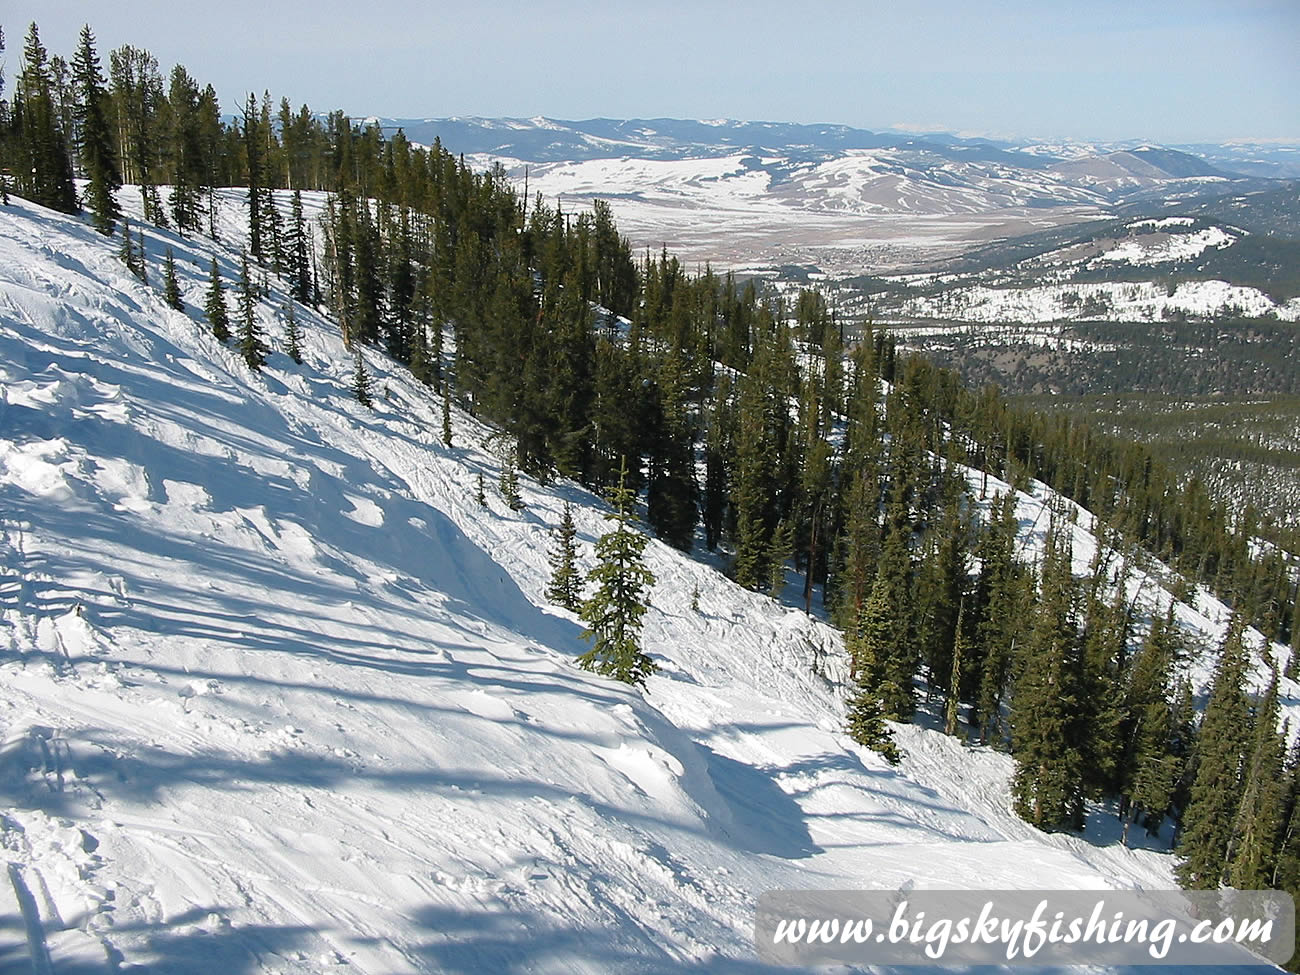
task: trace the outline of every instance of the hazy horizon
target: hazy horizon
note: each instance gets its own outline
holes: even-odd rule
[[[202,83],[213,83],[228,113],[251,91],[328,111],[399,118],[485,117],[743,119],[1031,141],[1148,141],[1169,144],[1252,142],[1300,143],[1300,6],[1288,0],[1192,0],[1135,4],[1109,0],[1067,10],[1019,0],[983,8],[946,0],[909,12],[884,3],[811,0],[794,19],[787,4],[756,0],[744,6],[666,2],[650,5],[505,0],[488,8],[382,2],[359,9],[341,0],[272,5],[234,0],[222,6],[155,0],[125,0],[111,11],[85,0],[9,0],[5,19],[7,80],[18,74],[27,24],[35,19],[49,52],[71,58],[82,22],[91,23],[106,68],[109,50],[128,43],[151,50],[164,74],[180,62]]]

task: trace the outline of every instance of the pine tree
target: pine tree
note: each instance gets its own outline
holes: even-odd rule
[[[352,386],[352,392],[357,402],[366,407],[371,407],[372,403],[371,392],[371,380],[365,368],[359,343],[355,349],[355,365]]]
[[[793,555],[793,527],[787,520],[781,519],[778,523],[771,540],[769,551],[770,564],[769,571],[768,592],[775,598],[779,599],[784,591],[787,562]]]
[[[120,211],[114,194],[121,186],[107,115],[107,94],[99,60],[95,50],[95,40],[88,24],[81,29],[79,48],[73,62],[73,72],[78,91],[77,118],[80,129],[80,151],[82,167],[88,181],[85,196],[91,210],[95,229],[106,236],[112,236]]]
[[[142,283],[148,285],[147,254],[142,227],[137,234],[138,245],[136,256],[136,273]]]
[[[311,300],[311,264],[309,256],[310,236],[304,216],[303,204],[300,190],[296,189],[292,193],[287,256],[291,294],[296,300],[305,304]]]
[[[892,731],[886,723],[883,708],[879,694],[869,688],[859,685],[848,702],[846,731],[854,741],[880,754],[891,764],[898,764],[902,757],[894,739]]]
[[[453,446],[453,441],[450,411],[450,390],[444,390],[441,400],[442,441],[445,447],[449,448]]]
[[[483,508],[487,508],[487,500],[485,492],[483,475],[479,473],[476,480],[476,488],[475,499],[478,505]]]
[[[140,273],[137,263],[135,242],[130,230],[129,218],[124,217],[122,225],[122,243],[117,254],[128,270],[139,279]]]
[[[241,270],[237,293],[237,301],[240,313],[239,350],[248,366],[254,370],[258,370],[265,364],[267,348],[262,340],[256,314],[256,296],[250,275],[247,252],[241,252]]]
[[[230,339],[229,315],[224,293],[224,288],[216,257],[211,258],[210,280],[205,302],[204,310],[215,338],[223,344]]]
[[[62,130],[55,104],[50,64],[36,25],[31,22],[24,48],[23,69],[19,76],[12,108],[14,121],[13,132],[18,157],[17,174],[19,188],[27,198],[40,205],[70,213],[79,211],[67,141],[68,134]]]
[[[963,671],[969,651],[969,641],[966,633],[965,618],[965,600],[959,603],[955,627],[948,687],[945,703],[945,718],[944,733],[951,736],[956,735],[959,723]]]
[[[172,248],[168,247],[166,252],[164,268],[164,297],[168,306],[178,311],[184,311],[184,303],[181,297],[176,274],[175,260]]]
[[[285,314],[285,352],[294,363],[299,365],[303,363],[301,347],[302,333],[297,321],[295,311],[295,303],[292,297],[287,299],[284,306]]]
[[[570,504],[566,501],[564,505],[562,519],[555,535],[555,547],[549,558],[552,571],[551,580],[547,590],[547,598],[561,607],[574,611],[578,610],[581,582],[576,565],[576,531]]]
[[[1183,887],[1197,889],[1217,889],[1224,879],[1232,833],[1242,789],[1249,739],[1249,707],[1244,688],[1247,660],[1243,637],[1244,620],[1234,616],[1220,651],[1220,658],[1199,734],[1195,758],[1195,771],[1177,850],[1180,859],[1175,872]]]
[[[1226,881],[1229,886],[1243,890],[1264,889],[1270,886],[1275,864],[1275,846],[1279,833],[1284,800],[1283,775],[1287,744],[1284,735],[1279,732],[1278,675],[1275,671],[1269,687],[1254,714],[1254,736],[1229,848]]]
[[[1173,795],[1182,764],[1174,750],[1176,733],[1174,709],[1171,700],[1171,676],[1181,648],[1172,604],[1165,616],[1154,618],[1146,640],[1131,665],[1120,708],[1118,775],[1123,830],[1122,841],[1126,843],[1128,829],[1139,813],[1144,813],[1149,830],[1158,828],[1173,800]]]
[[[1016,765],[1012,786],[1015,811],[1028,822],[1044,830],[1082,829],[1084,792],[1083,731],[1084,662],[1077,621],[1077,589],[1071,571],[1071,551],[1067,535],[1054,524],[1048,534],[1039,601],[1012,704],[1013,755]]]
[[[611,492],[610,500],[615,510],[604,517],[615,524],[615,528],[601,536],[596,545],[597,565],[587,577],[587,582],[595,587],[595,593],[581,604],[579,616],[587,625],[582,634],[593,646],[577,660],[583,668],[635,685],[642,684],[658,667],[642,650],[638,641],[642,619],[646,610],[646,592],[655,582],[654,576],[644,564],[642,554],[648,539],[630,526],[630,510],[634,500],[632,492],[626,485],[626,467],[624,463],[617,489]]]
[[[519,488],[517,471],[512,461],[508,460],[502,464],[499,476],[498,488],[509,509],[513,511],[521,511],[525,506]]]
[[[886,701],[897,696],[889,676],[891,650],[889,643],[893,616],[888,604],[887,585],[877,583],[860,608],[854,623],[845,633],[845,646],[850,660],[852,691],[848,704],[846,731],[855,741],[880,753],[894,765],[900,758],[891,732],[884,720],[893,716],[894,707]]]

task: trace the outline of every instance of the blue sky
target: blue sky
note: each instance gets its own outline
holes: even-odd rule
[[[57,0],[5,0],[0,15],[6,38],[7,76],[15,74],[27,23],[35,18],[50,52],[71,55],[81,23],[90,22],[102,53],[125,42],[147,47],[165,71],[179,61],[201,82],[215,85],[228,112],[248,89],[355,115],[423,116],[684,117],[845,123],[866,128],[899,128],[1040,139],[1146,139],[1168,143],[1260,139],[1300,141],[1300,0],[1136,0],[1081,3],[1064,0],[930,0],[919,10],[873,0],[751,0],[745,3],[666,0],[427,2],[324,0],[307,4],[271,0],[70,2]]]

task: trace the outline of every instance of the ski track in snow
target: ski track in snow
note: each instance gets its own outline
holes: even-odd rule
[[[21,964],[39,942],[58,971],[292,973],[753,971],[752,912],[757,895],[774,888],[1029,887],[1171,887],[1170,857],[1156,849],[1123,850],[1104,810],[1094,810],[1087,837],[1041,835],[1009,810],[1009,758],[915,726],[898,729],[907,758],[897,771],[841,735],[843,650],[835,631],[651,540],[646,556],[656,579],[644,636],[661,669],[642,692],[582,672],[572,661],[585,648],[575,616],[546,605],[547,549],[564,500],[572,501],[585,570],[604,525],[602,504],[573,484],[521,482],[526,509],[511,513],[491,491],[486,512],[473,499],[476,476],[494,484],[500,468],[488,428],[453,410],[454,448],[441,446],[438,399],[369,349],[376,408],[364,410],[349,395],[352,361],[329,323],[303,309],[304,366],[276,354],[257,376],[211,338],[200,312],[212,252],[231,281],[242,230],[238,193],[222,197],[222,246],[145,226],[151,276],[173,246],[187,313],[173,312],[123,269],[110,242],[81,223],[17,201],[0,212],[0,826],[11,881],[0,915],[34,921],[0,925],[0,964]],[[1224,610],[1203,594],[1200,611],[1179,605],[1179,622],[1212,642],[1223,631]],[[1025,549],[1042,547],[1042,489],[1019,499]],[[279,343],[279,288],[257,311],[268,339]],[[1075,527],[1076,569],[1087,568],[1093,536]],[[1168,595],[1152,584],[1140,594],[1149,613]],[[137,229],[139,199],[123,193]]]

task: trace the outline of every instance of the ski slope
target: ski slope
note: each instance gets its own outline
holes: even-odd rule
[[[585,569],[603,525],[604,504],[574,484],[521,482],[526,509],[512,513],[495,493],[501,445],[490,429],[453,410],[454,447],[441,446],[438,399],[374,350],[365,350],[376,402],[366,410],[349,393],[353,361],[330,322],[302,308],[304,365],[275,352],[260,374],[212,338],[200,311],[213,252],[229,283],[237,278],[238,193],[222,201],[223,246],[145,227],[152,288],[127,273],[110,242],[81,222],[16,200],[0,213],[0,822],[10,883],[0,882],[0,969],[46,952],[55,972],[383,973],[450,972],[753,972],[753,906],[760,892],[781,888],[1029,887],[1098,888],[1171,887],[1171,858],[1157,848],[1124,850],[1104,810],[1095,810],[1085,837],[1038,834],[1009,811],[1009,758],[915,726],[898,729],[907,758],[897,770],[841,735],[843,650],[835,631],[797,610],[734,586],[712,567],[651,540],[646,559],[656,578],[644,638],[660,669],[642,692],[583,672],[573,662],[585,648],[575,616],[546,605],[547,550],[565,500],[573,503]],[[164,248],[174,247],[186,312],[168,310],[158,288]],[[1020,498],[1026,546],[1040,545],[1046,494]],[[1207,599],[1179,619],[1213,638],[1223,609]],[[267,338],[279,348],[281,291],[257,308]],[[1090,535],[1077,528],[1076,559],[1087,562]],[[486,510],[473,499],[478,475],[489,485]],[[138,196],[123,198],[138,228]]]

